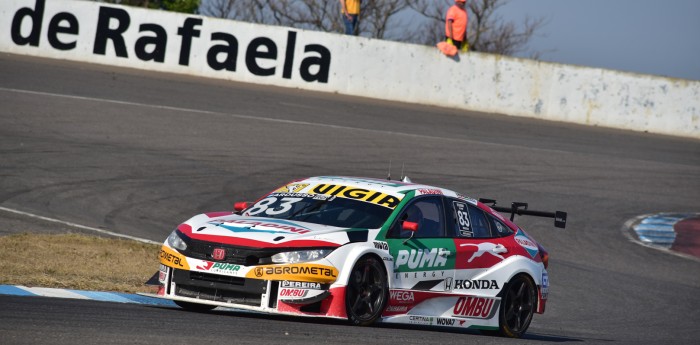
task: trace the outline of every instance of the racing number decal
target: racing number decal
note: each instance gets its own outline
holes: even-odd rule
[[[455,217],[458,223],[458,228],[460,236],[465,237],[473,237],[473,232],[471,228],[471,223],[469,218],[467,204],[456,201],[453,201],[453,208],[455,213]]]
[[[280,199],[280,204],[275,207],[269,207],[278,201],[278,198],[274,197],[269,197],[260,201],[252,208],[245,214],[249,216],[253,216],[264,212],[268,215],[275,215],[282,214],[291,210],[293,204],[297,202],[302,200],[302,198],[285,197]]]

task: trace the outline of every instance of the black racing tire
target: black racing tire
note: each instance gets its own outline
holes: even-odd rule
[[[388,301],[389,293],[387,274],[383,262],[375,256],[371,255],[367,255],[360,258],[353,267],[347,284],[345,302],[348,319],[352,324],[363,326],[371,325],[381,316]]]
[[[515,338],[519,338],[523,336],[527,330],[532,320],[537,302],[535,283],[527,275],[521,274],[512,278],[506,285],[503,290],[499,312],[499,329],[496,334],[506,337]],[[485,334],[491,334],[492,332],[486,331]]]
[[[217,307],[213,305],[194,303],[175,300],[174,303],[184,309],[189,311],[198,312],[207,312],[212,310]]]

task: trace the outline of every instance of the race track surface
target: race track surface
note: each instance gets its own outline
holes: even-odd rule
[[[176,225],[199,212],[231,209],[235,201],[251,200],[289,180],[303,176],[336,174],[385,178],[391,161],[393,177],[398,178],[405,162],[405,172],[415,182],[439,185],[476,197],[495,198],[504,206],[513,201],[529,202],[531,209],[568,211],[567,230],[554,229],[550,219],[520,218],[516,221],[548,249],[550,256],[550,298],[545,315],[536,315],[525,340],[493,338],[473,333],[456,333],[393,327],[358,328],[335,322],[218,313],[198,314],[172,309],[110,303],[26,297],[0,296],[0,343],[125,343],[212,344],[225,343],[352,344],[559,343],[695,343],[700,321],[700,262],[633,244],[621,230],[626,219],[659,212],[698,212],[700,197],[700,141],[388,102],[343,96],[0,54],[0,206],[157,241],[163,240]],[[0,234],[22,230],[57,231],[55,226],[0,212]]]

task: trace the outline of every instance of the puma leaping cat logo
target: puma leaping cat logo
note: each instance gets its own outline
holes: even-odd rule
[[[502,260],[506,259],[503,256],[499,255],[497,251],[494,251],[494,249],[503,247],[492,243],[485,242],[487,243],[471,244],[461,244],[460,247],[471,246],[478,248],[468,261],[470,263],[476,258],[481,257],[484,253],[488,253]]]

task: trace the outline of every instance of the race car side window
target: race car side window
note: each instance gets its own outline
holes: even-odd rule
[[[404,221],[414,222],[419,224],[418,231],[414,234],[413,238],[440,238],[445,237],[445,229],[444,210],[441,197],[437,196],[426,196],[413,201],[404,208],[389,232],[389,238],[409,238],[412,231],[402,230],[401,226]]]
[[[513,231],[507,226],[502,222],[495,217],[488,215],[488,219],[491,225],[491,227],[494,231],[495,233],[498,237],[502,237],[507,236],[513,233]]]
[[[488,238],[492,237],[491,226],[486,216],[482,210],[462,200],[451,199],[454,232],[456,237],[467,238]]]

